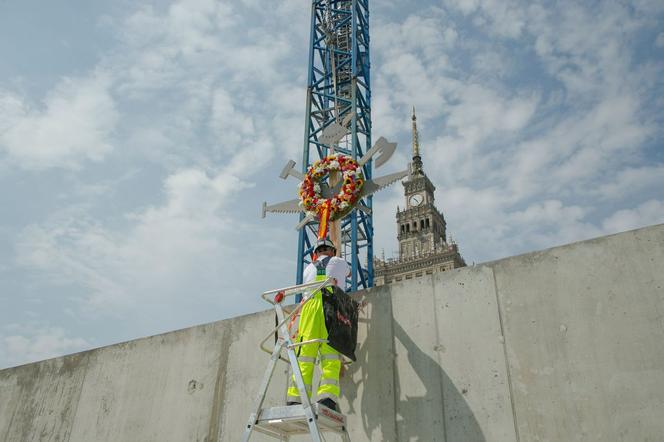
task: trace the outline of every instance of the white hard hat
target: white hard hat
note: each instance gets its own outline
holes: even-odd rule
[[[323,239],[319,239],[316,244],[314,251],[315,252],[317,252],[319,248],[326,247],[332,248],[332,249],[336,251],[336,248],[333,242],[327,238]]]

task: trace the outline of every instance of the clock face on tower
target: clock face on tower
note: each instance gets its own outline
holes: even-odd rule
[[[409,199],[409,204],[412,206],[416,207],[422,204],[422,203],[424,199],[422,195],[420,194],[414,194],[416,195],[412,195]]]

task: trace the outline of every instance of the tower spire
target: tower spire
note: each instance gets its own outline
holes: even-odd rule
[[[415,111],[415,107],[413,105],[412,118],[412,147],[413,153],[412,174],[422,174],[422,162],[420,154],[419,145],[419,136],[417,128],[417,120]]]

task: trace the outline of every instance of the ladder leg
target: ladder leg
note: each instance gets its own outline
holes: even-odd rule
[[[309,429],[311,436],[313,442],[322,442],[320,432],[317,424],[317,420],[312,407],[304,382],[294,349],[290,346],[292,343],[289,333],[285,325],[282,325],[280,333],[284,337],[287,347],[287,353],[291,366],[296,385],[300,394],[301,402],[306,416]],[[279,305],[277,309],[278,318],[280,322],[283,320],[283,311]]]
[[[322,441],[315,414],[314,414],[310,399],[306,390],[295,352],[292,348],[289,348],[287,352],[291,363],[294,378],[299,391],[307,421],[311,437],[313,442],[320,442]]]
[[[248,442],[264,401],[268,386],[280,355],[283,343],[278,341],[276,344],[269,363],[264,375],[255,403],[253,410],[248,420],[242,440],[244,442]]]

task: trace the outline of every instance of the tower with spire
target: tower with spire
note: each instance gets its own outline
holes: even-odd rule
[[[399,248],[398,256],[391,259],[376,259],[374,264],[375,274],[375,285],[381,285],[465,266],[465,262],[459,252],[457,244],[447,239],[446,222],[443,215],[434,204],[435,187],[424,171],[420,148],[416,114],[413,106],[412,118],[412,161],[409,166],[410,174],[403,183],[404,189],[405,205],[404,209],[397,208],[396,219]]]

